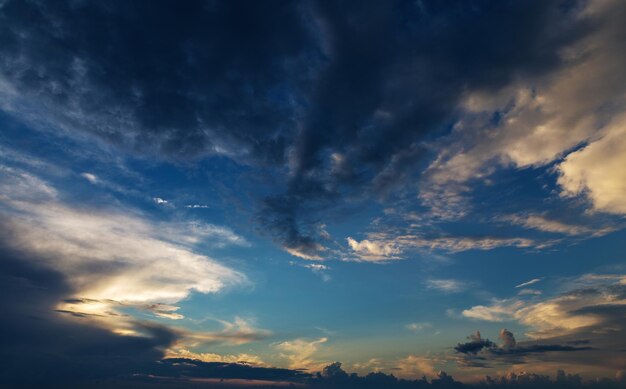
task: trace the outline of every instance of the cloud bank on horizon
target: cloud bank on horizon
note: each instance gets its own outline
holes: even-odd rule
[[[469,382],[489,374],[507,377],[493,385],[507,384],[519,369],[544,374],[565,369],[586,378],[611,377],[610,386],[623,380],[626,301],[623,250],[626,216],[626,3],[617,0],[493,1],[247,2],[243,1],[57,2],[0,1],[0,270],[7,327],[0,333],[5,368],[0,383],[18,384],[133,376],[254,379],[288,383],[361,385],[332,361],[342,360],[347,370],[411,379],[425,375],[443,385],[455,385],[441,369]],[[29,374],[32,364],[44,366],[40,375]]]

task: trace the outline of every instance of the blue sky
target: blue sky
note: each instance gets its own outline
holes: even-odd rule
[[[86,378],[145,372],[146,364],[173,358],[317,372],[336,360],[350,373],[380,371],[407,379],[435,378],[442,369],[464,382],[522,371],[553,375],[559,368],[588,378],[622,377],[626,303],[624,250],[626,203],[626,96],[623,3],[609,0],[584,2],[381,2],[344,4],[328,2],[216,3],[78,3],[0,2],[2,60],[0,64],[0,212],[3,291],[16,299],[2,299],[8,322],[3,358],[15,365],[2,381],[23,384],[32,353],[63,355],[64,365],[44,359],[64,379],[75,374],[84,348],[99,366],[86,368]],[[105,343],[134,362],[121,367],[98,349]],[[33,334],[42,330],[27,317],[36,317],[49,328],[43,344]],[[54,342],[72,332],[77,334],[75,350]],[[43,373],[34,382],[60,379]]]

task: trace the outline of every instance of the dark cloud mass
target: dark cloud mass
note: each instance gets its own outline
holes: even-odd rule
[[[88,322],[88,315],[55,309],[60,302],[85,302],[81,300],[65,298],[73,293],[61,274],[35,265],[37,258],[28,257],[7,247],[4,239],[10,239],[11,232],[3,228],[2,240],[0,244],[0,305],[5,318],[0,329],[0,360],[2,364],[0,371],[0,387],[39,387],[54,388],[104,386],[126,383],[131,387],[144,384],[161,386],[150,377],[162,377],[168,382],[182,377],[279,381],[286,380],[302,380],[310,375],[296,370],[260,367],[235,363],[210,363],[181,359],[163,359],[165,349],[171,346],[180,336],[178,332],[156,323],[134,321],[134,326],[142,334],[130,336],[122,336]]]
[[[485,348],[489,348],[496,347],[496,344],[487,339],[482,339],[479,330],[476,333],[469,336],[470,342],[462,343],[457,344],[454,348],[457,352],[465,354],[476,354],[481,351]]]
[[[0,304],[5,318],[0,331],[0,358],[2,365],[0,372],[0,384],[21,385],[46,383],[50,385],[97,378],[131,374],[143,370],[162,357],[162,350],[176,340],[176,334],[164,327],[154,324],[138,323],[146,336],[120,336],[99,328],[73,320],[56,311],[55,306],[71,291],[60,274],[35,267],[31,264],[33,260],[2,246],[0,253]]]
[[[253,2],[239,1],[217,2],[60,2],[6,1],[0,10],[0,71],[5,82],[3,104],[29,113],[33,119],[45,117],[44,124],[74,132],[86,131],[128,150],[177,159],[210,155],[225,155],[247,164],[277,167],[286,177],[282,190],[262,202],[257,220],[285,248],[310,256],[319,255],[321,247],[310,232],[308,215],[324,206],[340,204],[348,196],[387,196],[401,180],[410,178],[425,152],[421,142],[452,124],[459,99],[469,90],[497,90],[514,80],[546,74],[560,66],[559,49],[579,38],[588,27],[574,17],[578,2],[545,1],[459,2],[332,2]]]
[[[471,359],[475,355],[479,359],[486,359],[490,357],[511,356],[522,356],[532,354],[551,352],[557,352],[580,351],[592,350],[592,347],[585,345],[590,342],[587,340],[580,340],[570,341],[565,344],[553,344],[542,342],[533,342],[517,343],[512,332],[504,329],[500,332],[501,345],[482,338],[479,331],[469,336],[470,342],[460,343],[453,349],[458,353],[467,355]]]

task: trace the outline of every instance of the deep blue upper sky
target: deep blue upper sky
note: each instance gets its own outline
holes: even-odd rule
[[[626,3],[618,0],[572,1],[265,1],[172,1],[52,2],[0,1],[0,300],[7,325],[0,336],[0,358],[6,365],[0,383],[21,384],[115,377],[177,375],[153,363],[172,357],[209,362],[247,362],[260,368],[252,378],[299,380],[294,368],[314,372],[337,360],[349,372],[381,371],[405,378],[434,377],[442,369],[467,382],[521,370],[550,375],[560,368],[587,378],[624,376],[626,340],[626,263],[623,256],[626,237]],[[32,364],[44,367],[32,374]]]

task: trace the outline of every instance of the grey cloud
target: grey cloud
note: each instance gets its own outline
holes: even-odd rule
[[[497,363],[520,364],[525,362],[523,357],[544,353],[557,352],[571,352],[592,350],[591,346],[579,346],[588,342],[583,341],[571,341],[566,344],[551,344],[544,341],[540,342],[529,342],[517,343],[512,332],[502,328],[499,335],[502,343],[499,345],[487,339],[482,338],[479,331],[467,337],[472,341],[458,344],[453,348],[457,353],[465,355],[460,361],[462,365],[466,366],[481,367],[488,367],[493,363]]]

